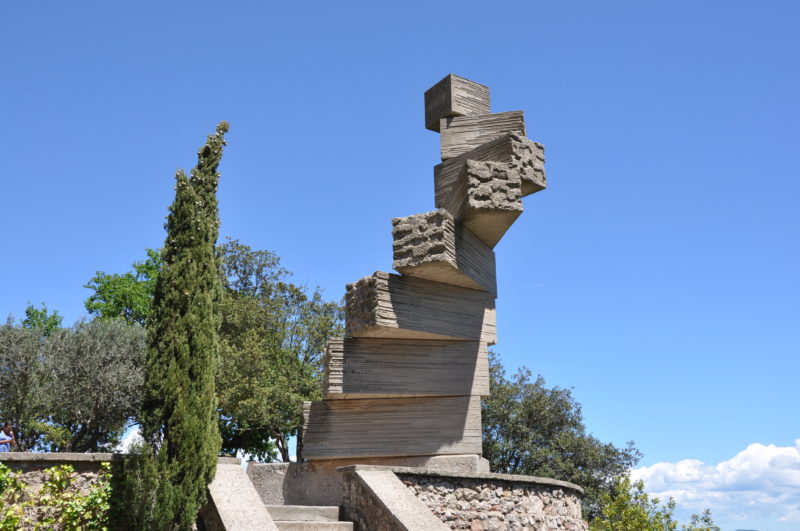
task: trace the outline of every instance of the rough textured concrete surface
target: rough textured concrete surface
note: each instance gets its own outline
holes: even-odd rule
[[[443,531],[451,529],[442,523],[390,470],[366,470],[359,466],[340,468],[340,472],[345,476],[345,491],[343,508],[346,519],[354,522],[358,530],[405,531]]]
[[[441,119],[446,117],[484,115],[490,113],[490,96],[488,87],[453,74],[450,74],[425,92],[425,121],[427,129],[438,132]]]
[[[543,147],[519,135],[512,133],[502,136],[469,152],[449,160],[435,167],[434,174],[436,206],[445,209],[452,214],[456,223],[462,222],[464,227],[474,234],[489,247],[494,247],[523,210],[522,197],[545,188],[544,162]]]
[[[458,396],[453,397],[400,398],[309,401],[304,404],[303,454],[308,460],[361,457],[464,454],[469,453],[480,454],[481,448],[480,396]]]
[[[247,473],[264,504],[330,505],[341,506],[343,502],[344,483],[343,476],[337,472],[338,468],[357,464],[372,465],[397,466],[407,468],[421,468],[427,471],[435,471],[459,474],[475,474],[489,472],[488,461],[475,454],[462,454],[464,455],[392,457],[319,460],[301,463],[248,463]]]
[[[441,156],[443,161],[466,153],[507,133],[516,133],[524,137],[526,133],[523,112],[519,111],[508,112],[475,116],[470,116],[443,118],[440,123],[440,134]]]
[[[433,339],[482,341],[491,345],[496,343],[495,308],[494,297],[488,293],[438,282],[380,272],[348,285],[345,296],[346,308],[346,336],[351,337],[378,337],[402,339]]]
[[[486,291],[497,296],[495,255],[491,248],[469,230],[454,222],[453,216],[446,209],[438,209],[427,213],[392,219],[394,269],[405,275]]]
[[[278,530],[275,525],[259,495],[252,483],[242,468],[239,459],[218,462],[215,479],[208,487],[209,501],[201,512],[201,517],[205,523],[204,528],[210,531],[224,530],[251,531]]]
[[[373,338],[331,338],[328,343],[324,360],[324,390],[326,399],[383,398],[402,397],[472,395],[489,396],[488,349],[484,343],[471,341],[414,340]]]
[[[514,175],[520,182],[520,193],[523,197],[544,189],[546,185],[546,176],[544,164],[544,146],[515,133],[510,133],[501,136],[466,153],[445,161],[434,168],[435,200],[437,208],[446,208],[453,212],[447,205],[453,201],[451,197],[460,182],[465,179],[466,161],[505,163],[497,168]]]

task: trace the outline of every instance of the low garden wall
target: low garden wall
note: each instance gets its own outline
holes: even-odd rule
[[[25,530],[32,529],[97,529],[107,527],[110,515],[111,488],[110,481],[111,463],[121,461],[122,456],[109,454],[39,453],[0,453],[0,508],[0,528]]]
[[[450,475],[429,471],[394,469],[396,475],[408,489],[451,529],[482,530],[547,530],[588,531],[588,526],[581,516],[581,488],[568,482],[528,476],[499,474]]]
[[[38,453],[13,452],[9,453],[0,453],[0,462],[14,472],[19,472],[21,481],[34,488],[41,486],[45,479],[45,471],[50,468],[62,465],[71,465],[76,474],[74,482],[79,491],[84,492],[96,481],[101,472],[103,463],[121,463],[124,457],[120,454],[102,453]]]

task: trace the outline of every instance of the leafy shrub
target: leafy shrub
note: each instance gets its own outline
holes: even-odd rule
[[[111,478],[110,465],[104,462],[97,480],[93,482],[87,493],[81,493],[76,481],[79,476],[71,465],[62,465],[49,468],[45,472],[45,480],[39,490],[30,489],[23,479],[20,473],[11,471],[7,466],[0,464],[0,531],[21,530],[96,531],[105,531],[109,529],[109,514],[111,491]]]

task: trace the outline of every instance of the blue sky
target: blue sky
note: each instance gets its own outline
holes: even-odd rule
[[[80,2],[7,3],[0,8],[0,103],[3,188],[0,203],[5,248],[0,267],[0,311],[21,316],[28,301],[59,310],[69,323],[81,317],[88,291],[82,287],[96,271],[123,272],[150,247],[160,247],[176,167],[191,168],[198,148],[220,119],[232,122],[219,193],[223,234],[278,253],[296,281],[321,286],[330,298],[340,298],[346,283],[391,266],[390,219],[433,209],[432,167],[438,160],[438,135],[424,129],[422,93],[450,71],[492,87],[492,111],[525,110],[529,137],[546,145],[549,189],[526,199],[525,212],[497,247],[499,351],[509,369],[525,364],[553,385],[573,387],[591,433],[617,445],[633,439],[645,455],[641,472],[657,492],[674,492],[683,502],[711,506],[724,529],[800,529],[800,385],[799,187],[800,4],[793,2],[431,2],[375,3]],[[745,480],[724,471],[754,468],[754,461],[764,464],[760,476]],[[688,469],[723,475],[713,486],[683,473]],[[769,500],[747,505],[763,493]]]

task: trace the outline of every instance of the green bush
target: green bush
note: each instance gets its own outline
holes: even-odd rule
[[[62,465],[49,468],[45,472],[46,479],[38,491],[29,490],[20,473],[11,471],[8,467],[0,463],[0,531],[23,530],[98,531],[107,531],[109,527],[109,514],[111,491],[111,480],[110,464],[103,463],[99,477],[85,494],[80,492],[74,482],[78,475],[71,465]]]

